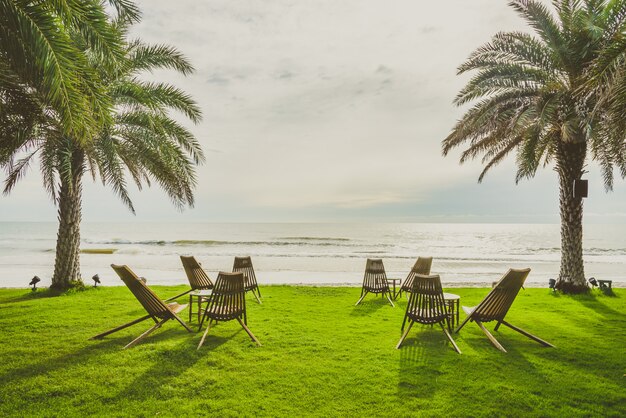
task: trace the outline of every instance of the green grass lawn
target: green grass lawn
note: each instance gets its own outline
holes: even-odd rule
[[[463,354],[455,353],[440,329],[415,325],[401,350],[395,350],[407,301],[399,301],[394,309],[378,297],[368,296],[359,307],[354,307],[360,288],[262,287],[263,305],[248,297],[248,325],[264,345],[258,348],[235,321],[220,324],[212,330],[202,350],[195,351],[201,334],[190,334],[172,320],[133,349],[120,349],[151,325],[147,321],[94,342],[87,338],[145,314],[126,287],[101,288],[59,297],[44,297],[25,290],[0,290],[0,416],[189,416],[202,415],[225,416],[410,416],[626,416],[626,291],[618,289],[614,298],[601,295],[571,297],[554,295],[544,288],[521,291],[506,319],[556,345],[548,349],[503,326],[496,335],[509,354],[494,349],[475,324],[468,324],[455,338]],[[462,296],[462,303],[470,306],[480,301],[489,289],[451,289]],[[154,287],[163,298],[178,293],[182,287]]]

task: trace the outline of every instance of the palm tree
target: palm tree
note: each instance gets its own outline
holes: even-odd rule
[[[110,103],[107,96],[102,94],[102,87],[95,72],[89,65],[84,52],[72,40],[72,34],[79,34],[91,51],[100,55],[103,60],[117,61],[123,57],[122,41],[106,12],[105,7],[100,0],[29,1],[11,0],[0,0],[0,110],[2,127],[6,128],[17,119],[21,122],[32,120],[32,97],[27,99],[24,89],[29,93],[36,93],[40,102],[56,113],[62,123],[63,133],[82,140],[106,121],[110,113]],[[128,0],[108,0],[117,11],[118,15],[129,21],[138,19],[139,13],[134,4]],[[12,120],[4,112],[5,108],[11,108]]]
[[[467,145],[460,158],[461,162],[481,156],[485,167],[479,177],[479,183],[488,171],[512,152],[516,153],[517,170],[516,181],[534,176],[538,168],[553,165],[559,177],[561,230],[561,264],[557,287],[565,292],[575,293],[588,291],[584,273],[582,242],[583,199],[573,193],[574,181],[581,178],[588,158],[599,163],[607,191],[612,189],[614,168],[619,169],[621,176],[626,177],[626,150],[623,114],[618,112],[626,107],[625,61],[626,1],[565,0],[555,1],[556,17],[542,3],[532,0],[516,0],[509,3],[528,23],[536,36],[521,32],[498,33],[486,44],[474,51],[458,70],[459,74],[471,71],[478,71],[456,97],[455,102],[459,106],[474,102],[443,143],[443,154],[447,155],[453,148]]]
[[[108,185],[134,213],[134,209],[127,190],[126,178],[128,173],[139,189],[155,181],[162,187],[177,206],[194,205],[193,191],[196,182],[195,165],[203,161],[203,153],[193,134],[170,115],[172,110],[181,112],[193,122],[200,121],[200,110],[190,96],[170,84],[143,81],[138,76],[141,72],[164,68],[172,69],[186,75],[193,71],[193,66],[175,49],[165,45],[150,46],[138,41],[124,43],[124,59],[118,61],[102,60],[102,55],[86,52],[87,59],[104,87],[103,92],[114,106],[108,122],[88,141],[80,141],[63,133],[63,120],[43,111],[36,128],[25,135],[27,139],[21,146],[13,149],[13,155],[28,152],[23,158],[4,165],[9,169],[4,190],[7,194],[24,174],[31,160],[38,156],[44,185],[54,201],[58,203],[59,224],[54,274],[52,280],[52,288],[64,289],[81,284],[79,259],[82,188],[83,177],[86,173]],[[128,20],[118,20],[115,26],[124,39],[129,25]],[[75,38],[77,45],[86,48],[80,38]]]

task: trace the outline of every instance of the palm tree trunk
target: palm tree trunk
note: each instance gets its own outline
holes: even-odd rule
[[[583,259],[583,249],[582,245],[583,233],[582,219],[583,215],[583,203],[581,197],[574,196],[574,181],[581,178],[586,154],[586,143],[566,143],[560,142],[557,146],[557,160],[556,169],[559,175],[560,193],[561,241],[561,258],[560,271],[556,287],[565,293],[581,293],[589,291],[585,278]]]
[[[61,176],[58,204],[58,213],[59,225],[57,239],[55,265],[51,288],[58,290],[66,290],[73,287],[83,287],[80,271],[80,232],[82,191],[83,155],[82,151],[75,151],[73,157],[71,179]]]

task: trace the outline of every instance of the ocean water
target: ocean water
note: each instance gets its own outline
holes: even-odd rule
[[[219,271],[231,271],[234,256],[248,255],[252,257],[258,281],[262,284],[360,285],[367,258],[383,258],[388,277],[405,278],[417,256],[433,256],[432,274],[440,274],[444,286],[487,285],[496,280],[510,267],[530,267],[532,271],[527,281],[528,286],[545,286],[549,278],[558,276],[560,253],[559,225],[539,224],[404,224],[393,223],[361,224],[352,223],[334,224],[275,223],[271,224],[237,223],[84,223],[82,227],[82,248],[87,250],[110,249],[112,254],[81,254],[81,270],[86,282],[91,283],[90,277],[98,273],[104,285],[122,285],[109,264],[127,264],[139,275],[147,278],[149,284],[180,284],[187,283],[178,255],[194,255],[213,279]],[[33,275],[41,276],[43,286],[48,286],[53,269],[57,223],[0,223],[0,287],[26,287]],[[626,286],[626,225],[592,225],[585,225],[584,247],[586,276],[612,280],[616,286]]]

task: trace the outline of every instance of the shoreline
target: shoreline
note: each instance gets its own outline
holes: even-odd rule
[[[264,283],[260,282],[259,287],[321,287],[328,288],[332,287],[341,288],[359,288],[363,285],[360,283],[346,282],[326,283],[322,282],[318,283],[305,282],[295,283]],[[450,288],[456,288],[460,289],[467,288],[492,288],[492,282],[456,282],[446,283],[442,282],[443,289]],[[184,286],[189,287],[188,283],[155,283],[151,284],[148,282],[148,287],[171,287]],[[524,288],[543,289],[549,290],[548,286],[537,283],[527,283]],[[18,287],[0,286],[0,290],[8,290],[19,289],[30,290],[30,287],[22,286]],[[613,281],[612,288],[626,288],[626,282],[617,282]],[[98,287],[124,287],[124,283],[116,284],[99,285]],[[94,287],[90,283],[86,283],[85,287],[90,288]],[[49,289],[49,287],[38,287],[38,290],[43,289]]]

